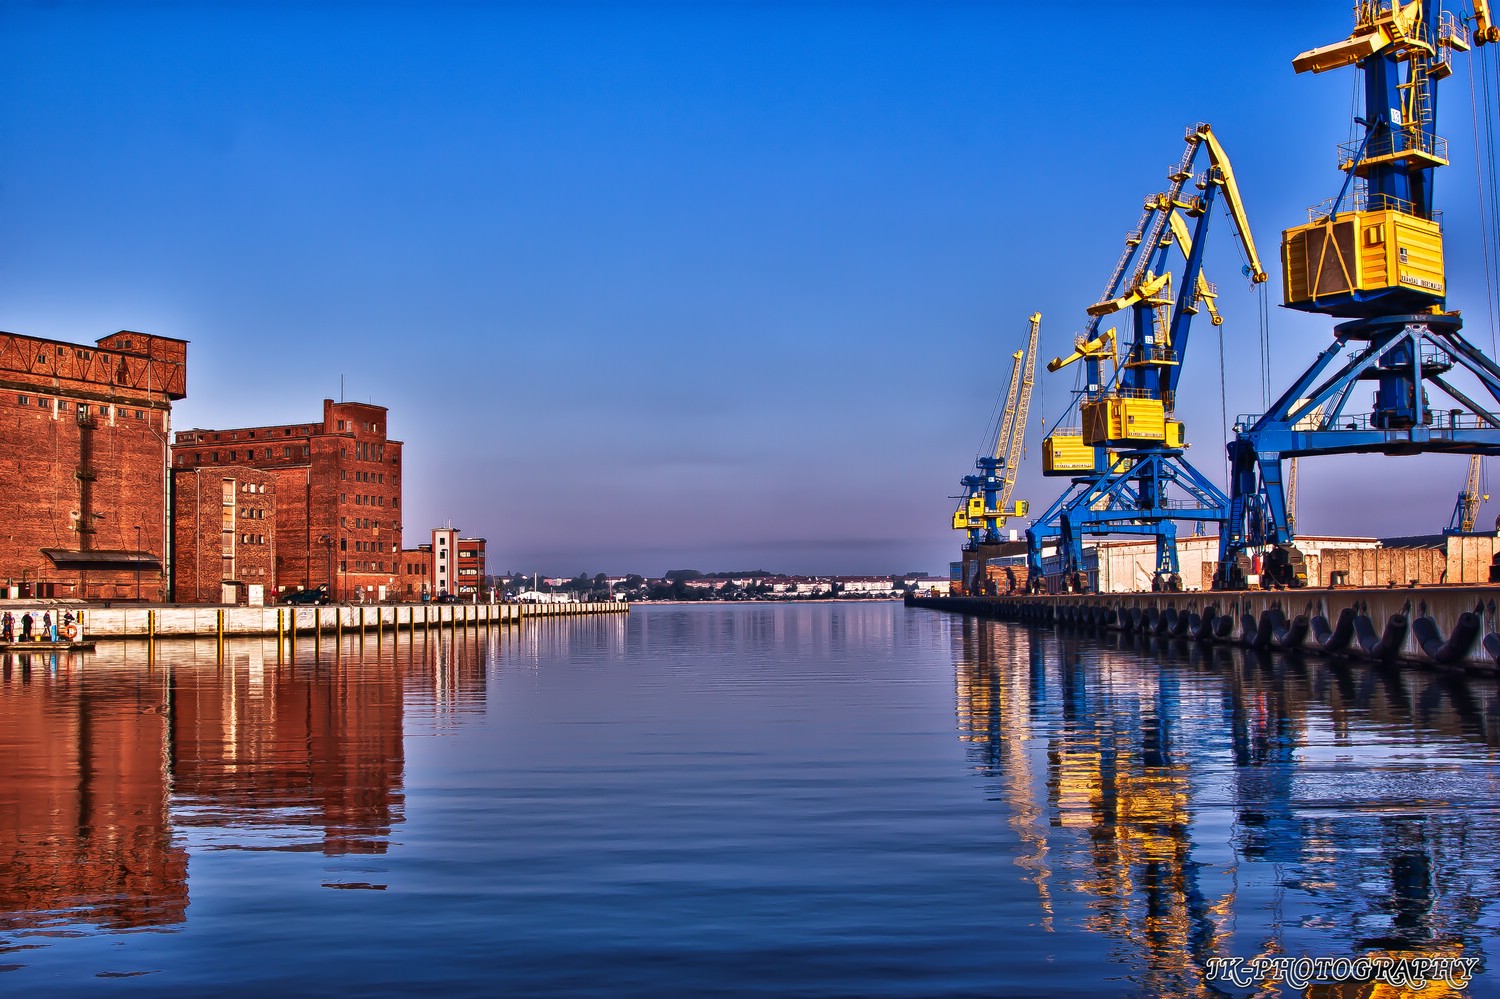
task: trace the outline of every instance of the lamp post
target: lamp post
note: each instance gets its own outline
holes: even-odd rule
[[[320,538],[321,543],[325,545],[327,549],[327,585],[329,593],[329,599],[332,600],[334,595],[332,562],[333,564],[333,538],[328,534],[323,534]]]
[[[141,534],[142,528],[139,524],[134,527],[137,537],[135,575],[136,575],[137,593],[137,602],[140,602],[142,597],[141,586],[141,561],[142,555]]]

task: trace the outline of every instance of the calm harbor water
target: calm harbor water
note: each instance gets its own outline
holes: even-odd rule
[[[0,685],[0,991],[7,995],[458,996],[1332,996],[1316,987],[1236,985],[1225,959],[1429,956],[1478,961],[1468,995],[1500,995],[1500,705],[1495,684],[1153,642],[1086,639],[880,603],[639,607],[626,616],[533,621],[521,629],[301,644],[279,661],[274,643],[231,642],[221,665],[213,642],[163,644],[150,664],[142,646],[102,646],[96,655],[5,657]],[[1410,987],[1381,995],[1449,995]]]

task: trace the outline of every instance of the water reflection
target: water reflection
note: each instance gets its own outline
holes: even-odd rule
[[[0,663],[0,931],[94,925],[108,929],[173,926],[187,920],[189,852],[226,849],[317,852],[329,857],[384,854],[403,816],[404,732],[410,724],[438,733],[485,706],[487,662],[516,638],[499,631],[302,642],[278,658],[275,642],[229,642],[222,657],[214,642],[161,642],[150,662],[144,645],[103,645],[96,654],[6,655]]]
[[[1036,895],[1040,925],[1051,932],[1061,919],[1107,936],[1145,995],[1249,995],[1222,976],[1223,961],[1299,957],[1417,954],[1478,959],[1484,974],[1500,896],[1493,860],[1500,843],[1496,798],[1497,701],[1495,684],[1413,672],[1374,669],[1117,635],[1099,641],[968,620],[956,648],[958,727],[1026,848],[1016,860]],[[1447,995],[1430,989],[1312,986],[1306,995]],[[1261,981],[1262,994],[1304,994]]]

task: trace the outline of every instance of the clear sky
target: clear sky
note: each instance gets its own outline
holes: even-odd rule
[[[1353,72],[1295,77],[1291,56],[1348,35],[1350,3],[934,4],[21,2],[0,6],[0,329],[85,343],[123,327],[189,339],[189,393],[173,417],[178,429],[305,421],[340,394],[390,407],[390,433],[406,442],[406,543],[443,521],[488,538],[495,568],[560,573],[769,568],[810,572],[943,571],[962,541],[947,522],[1033,310],[1043,312],[1043,359],[1066,351],[1106,281],[1145,195],[1161,190],[1190,123],[1211,121],[1232,155],[1271,281],[1271,364],[1276,393],[1328,342],[1328,322],[1279,310],[1278,233],[1339,189],[1334,147],[1347,138]],[[1462,458],[1304,460],[1300,530],[1312,533],[1425,533],[1446,525],[1465,463]],[[1196,464],[1222,484],[1224,419],[1262,407],[1257,298],[1245,288],[1227,219],[1217,218],[1206,270],[1222,289],[1224,368],[1215,331],[1197,326],[1181,401]],[[1466,310],[1472,339],[1490,344],[1465,56],[1440,102],[1455,165],[1439,174],[1438,200],[1446,212],[1451,306]],[[1038,475],[1041,424],[1061,414],[1073,377],[1040,377],[1022,489],[1039,512],[1058,490]]]

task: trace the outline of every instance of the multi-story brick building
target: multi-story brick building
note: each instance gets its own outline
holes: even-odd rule
[[[173,469],[173,524],[174,548],[180,555],[173,573],[174,599],[184,602],[239,603],[274,592],[276,545],[277,473],[245,466]]]
[[[453,585],[450,591],[469,600],[478,595],[482,596],[485,588],[486,570],[485,564],[486,546],[486,538],[458,538],[456,544],[456,567]]]
[[[446,593],[472,600],[483,594],[486,575],[485,563],[486,538],[461,538],[457,529],[446,526],[433,529],[431,542],[402,552],[403,583],[395,595],[398,599],[413,600],[436,597]]]
[[[231,466],[247,466],[275,473],[274,586],[280,592],[326,585],[336,601],[383,600],[396,590],[401,571],[401,442],[387,438],[387,409],[380,406],[324,400],[322,421],[226,430],[190,430],[177,433],[172,449],[172,466],[175,473],[197,469],[203,477]],[[181,565],[194,556],[179,550],[175,556]],[[173,478],[180,489],[186,480],[179,474]],[[215,546],[212,557],[222,558],[222,551]]]
[[[0,577],[15,595],[49,598],[158,599],[164,596],[168,530],[167,459],[172,403],[186,394],[186,341],[130,331],[119,331],[88,346],[0,332],[0,465],[7,479],[0,491]]]

